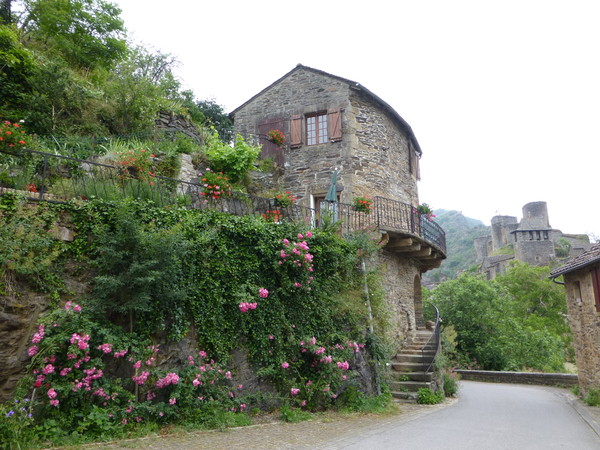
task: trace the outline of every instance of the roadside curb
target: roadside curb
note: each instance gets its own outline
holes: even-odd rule
[[[570,393],[566,393],[562,394],[567,398],[569,404],[578,414],[592,429],[600,438],[600,423],[598,422],[599,418],[595,417],[588,411],[588,407],[582,404],[580,399]],[[600,411],[598,415],[600,416]]]

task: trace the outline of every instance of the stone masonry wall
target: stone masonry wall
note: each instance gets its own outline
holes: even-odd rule
[[[420,276],[418,265],[410,259],[400,257],[399,255],[388,251],[384,249],[379,257],[379,261],[382,265],[383,281],[383,288],[386,293],[386,297],[388,304],[388,308],[391,313],[392,339],[400,345],[413,339],[416,333],[416,325],[414,301],[414,282],[415,276]]]
[[[409,172],[409,147],[408,138],[404,131],[398,127],[384,110],[377,106],[361,91],[353,91],[351,99],[352,107],[347,113],[353,118],[349,121],[352,128],[349,132],[353,150],[352,159],[352,168],[354,177],[353,184],[354,195],[363,195],[368,197],[379,196],[396,200],[409,204],[418,205],[417,182],[416,177]]]
[[[293,114],[308,114],[326,111],[330,108],[342,108],[342,129],[344,130],[344,139],[339,142],[322,144],[291,149],[287,147],[283,149],[285,161],[283,181],[285,188],[299,198],[299,203],[304,206],[310,206],[310,194],[325,194],[329,187],[334,169],[338,168],[341,172],[338,176],[338,184],[345,187],[351,184],[349,168],[351,149],[345,135],[345,131],[348,127],[348,116],[344,113],[348,108],[348,85],[340,80],[330,78],[316,72],[300,70],[294,72],[235,112],[234,122],[235,130],[245,136],[256,134],[258,130],[257,126],[260,121],[271,119],[284,119],[283,131],[289,139],[289,120]]]
[[[351,203],[354,196],[362,195],[371,197],[377,195],[409,203],[418,203],[416,178],[409,173],[407,136],[384,110],[361,90],[352,87],[345,81],[310,70],[298,70],[291,73],[235,112],[234,121],[236,131],[244,135],[257,134],[257,125],[261,120],[284,119],[284,132],[289,137],[289,118],[295,114],[308,114],[327,111],[332,108],[342,108],[342,141],[283,149],[285,162],[283,181],[285,188],[298,197],[301,205],[310,207],[310,195],[325,195],[329,187],[334,169],[339,169],[338,187],[343,188],[340,199],[344,203]]]
[[[596,311],[594,297],[591,274],[589,272],[590,267],[588,266],[581,270],[564,274],[566,292],[569,324],[573,334],[573,342],[578,370],[579,383],[584,392],[591,388],[600,389],[600,313]],[[580,283],[580,293],[576,286],[576,282]]]

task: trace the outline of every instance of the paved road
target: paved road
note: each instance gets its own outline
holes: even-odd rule
[[[444,450],[553,449],[600,450],[600,408],[587,407],[575,399],[568,390],[546,387],[472,382],[460,381],[459,399],[440,405],[401,405],[400,413],[387,416],[362,415],[340,416],[329,416],[302,423],[275,423],[230,429],[223,432],[203,431],[122,441],[91,446],[97,448],[139,448],[155,450],[224,449],[259,449],[263,450],[296,449],[324,450],[343,449],[377,449]]]
[[[323,444],[317,448],[326,449],[488,449],[600,449],[600,438],[569,403],[564,390],[544,387],[473,382],[461,382],[459,401],[450,406],[406,423],[390,424],[356,435]]]

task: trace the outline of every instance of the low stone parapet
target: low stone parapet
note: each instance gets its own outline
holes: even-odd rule
[[[578,377],[576,374],[556,373],[515,372],[474,370],[454,370],[459,374],[463,380],[474,381],[480,381],[504,383],[529,384],[560,386],[572,386],[578,384]]]

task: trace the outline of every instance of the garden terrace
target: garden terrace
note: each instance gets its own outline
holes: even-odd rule
[[[383,236],[383,241],[388,249],[420,260],[427,269],[437,267],[445,257],[446,248],[445,233],[439,225],[420,214],[411,205],[381,197],[374,197],[372,208],[368,213],[357,211],[354,206],[342,203],[323,202],[318,210],[293,204],[286,207],[277,206],[275,199],[254,196],[237,192],[213,194],[203,184],[132,172],[125,168],[96,162],[24,149],[17,155],[1,151],[11,177],[0,179],[0,195],[9,192],[19,192],[32,200],[56,202],[66,202],[74,199],[85,200],[94,198],[115,199],[130,197],[150,200],[161,206],[176,205],[199,209],[212,209],[236,215],[254,215],[276,222],[289,220],[315,226],[333,221],[341,223],[341,230],[344,234],[364,230],[379,230]],[[28,164],[22,164],[21,157],[33,160]]]

